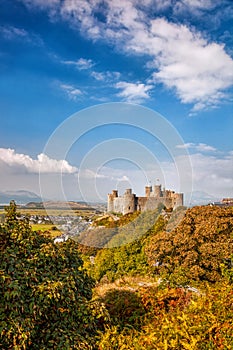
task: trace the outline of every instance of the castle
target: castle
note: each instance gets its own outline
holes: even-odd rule
[[[172,208],[174,209],[178,207],[183,205],[183,193],[177,193],[173,191],[163,189],[162,191],[161,185],[157,185],[153,186],[145,186],[145,197],[137,197],[133,192],[132,194],[132,189],[127,189],[123,196],[118,196],[118,190],[113,190],[111,194],[108,194],[108,206],[107,211],[109,212],[122,213],[123,215],[137,211],[153,210],[157,208],[159,204],[163,204],[167,209]]]

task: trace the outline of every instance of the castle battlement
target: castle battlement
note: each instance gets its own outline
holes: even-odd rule
[[[123,215],[137,211],[155,210],[159,205],[159,204],[163,204],[167,209],[176,208],[183,205],[183,193],[177,193],[174,191],[163,189],[161,185],[156,185],[152,186],[145,186],[145,197],[139,197],[134,194],[131,189],[126,189],[125,193],[121,196],[118,196],[118,190],[113,190],[111,194],[108,194],[108,212],[122,213]]]

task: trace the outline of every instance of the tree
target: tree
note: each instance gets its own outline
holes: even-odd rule
[[[219,280],[222,274],[222,269],[221,265],[231,257],[233,246],[233,207],[224,208],[205,206],[201,206],[188,209],[184,218],[178,226],[170,232],[163,231],[152,237],[146,248],[146,253],[148,257],[149,261],[152,266],[157,266],[156,268],[159,273],[164,273],[168,276],[173,277],[181,283],[182,281],[187,282],[190,280],[203,280],[213,282]]]
[[[27,218],[21,219],[17,213],[15,203],[11,202],[6,211],[5,223],[0,226],[0,317],[0,349],[90,349],[94,348],[93,341],[97,328],[97,319],[93,312],[89,301],[92,295],[93,280],[88,276],[83,268],[83,263],[77,251],[77,243],[71,240],[55,245],[51,239],[32,231]]]

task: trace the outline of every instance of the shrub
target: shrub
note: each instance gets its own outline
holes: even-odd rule
[[[144,307],[140,297],[138,296],[136,292],[126,289],[120,289],[114,288],[107,291],[104,296],[101,300],[105,305],[109,313],[111,324],[123,328],[129,326],[136,328],[140,328],[142,324],[142,317],[145,313]]]
[[[107,248],[100,250],[97,254],[95,258],[95,262],[92,273],[94,278],[99,282],[105,275],[110,282],[111,282],[119,278],[124,275],[134,275],[140,273],[145,275],[147,273],[148,267],[147,261],[141,241],[137,240],[132,243],[115,248]]]
[[[208,350],[231,350],[233,347],[233,341],[232,337],[233,329],[233,311],[232,307],[233,299],[232,285],[223,282],[218,284],[208,286],[199,294],[193,294],[182,289],[176,288],[167,288],[163,289],[153,288],[145,288],[140,291],[141,301],[147,311],[143,318],[143,324],[140,329],[129,327],[122,328],[115,326],[108,327],[105,331],[99,343],[99,349],[104,350],[129,350],[133,349],[138,350]]]
[[[83,263],[77,252],[77,244],[69,239],[67,242],[55,245],[52,240],[36,233],[31,230],[27,219],[21,220],[17,216],[15,203],[12,201],[7,211],[5,224],[0,226],[0,290],[1,295],[0,314],[1,318],[0,329],[0,348],[5,349],[90,349],[94,348],[93,334],[95,336],[98,326],[98,320],[91,307],[89,301],[92,296],[93,281],[82,268]]]

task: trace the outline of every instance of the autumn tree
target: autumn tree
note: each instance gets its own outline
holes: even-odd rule
[[[158,273],[164,273],[168,276],[173,277],[181,282],[192,280],[203,280],[213,282],[217,281],[221,276],[221,267],[225,262],[229,260],[233,250],[233,207],[222,208],[218,207],[202,206],[188,209],[184,218],[178,226],[170,232],[164,230],[152,237],[146,247],[146,253],[150,263]]]

